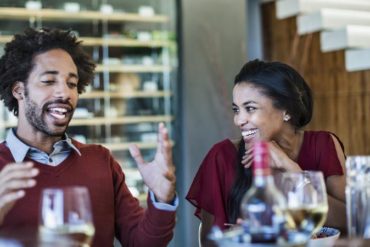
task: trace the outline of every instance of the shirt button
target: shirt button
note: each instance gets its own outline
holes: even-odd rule
[[[52,163],[53,162],[52,158],[49,158],[49,162]]]

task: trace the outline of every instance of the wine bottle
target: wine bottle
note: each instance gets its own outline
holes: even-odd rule
[[[249,232],[252,243],[274,243],[279,241],[279,237],[283,234],[285,222],[284,212],[285,206],[285,200],[282,194],[276,187],[271,172],[269,161],[268,143],[260,141],[254,144],[253,155],[253,162],[252,166],[253,170],[253,183],[251,187],[244,196],[241,203],[241,212],[245,229]]]

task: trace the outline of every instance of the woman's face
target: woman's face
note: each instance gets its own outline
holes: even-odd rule
[[[234,124],[240,128],[245,143],[250,143],[256,140],[271,140],[279,136],[284,126],[284,122],[283,118],[286,111],[278,109],[273,105],[273,101],[262,93],[261,89],[249,83],[242,82],[234,86],[233,93]]]

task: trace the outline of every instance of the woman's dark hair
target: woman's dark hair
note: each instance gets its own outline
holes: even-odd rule
[[[5,106],[17,116],[18,114],[18,105],[17,101],[12,94],[12,89],[15,83],[19,81],[27,83],[27,79],[34,65],[32,60],[35,56],[53,49],[62,49],[68,53],[72,58],[77,68],[79,79],[78,85],[77,87],[78,93],[82,93],[87,85],[93,80],[95,65],[90,57],[82,48],[81,41],[79,41],[72,31],[69,30],[65,31],[57,29],[48,29],[44,28],[39,30],[29,28],[24,31],[24,34],[16,34],[12,40],[5,45],[4,54],[0,59],[0,99],[4,101]]]
[[[278,109],[285,110],[290,116],[289,123],[298,130],[308,124],[312,118],[313,106],[313,102],[311,90],[301,75],[294,69],[288,65],[280,62],[266,62],[256,59],[245,64],[235,78],[234,85],[245,83],[251,84],[260,89],[263,94],[272,99],[274,106]],[[230,223],[235,223],[240,214],[240,204],[243,196],[250,186],[252,181],[251,168],[245,169],[241,163],[242,158],[245,153],[245,145],[243,139],[240,142],[238,151],[239,155],[238,163],[236,166],[236,178],[229,195],[227,211]]]

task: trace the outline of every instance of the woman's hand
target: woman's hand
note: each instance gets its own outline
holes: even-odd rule
[[[301,169],[296,162],[295,162],[288,157],[288,156],[281,148],[276,142],[272,141],[269,144],[270,162],[271,168],[280,170],[285,171],[297,171],[295,172],[301,171]],[[253,147],[247,147],[246,145],[246,150],[245,154],[242,158],[242,163],[244,166],[244,168],[248,168],[252,165],[253,161]]]
[[[275,141],[271,141],[270,143],[269,141],[270,164],[272,168],[285,171],[297,172],[302,170],[297,163],[290,158],[281,148]]]
[[[168,134],[168,132],[163,123],[159,123],[159,128],[157,149],[154,160],[150,162],[145,162],[142,156],[140,151],[136,145],[132,145],[129,150],[131,155],[135,160],[138,166],[138,168],[143,178],[144,182],[154,194],[158,201],[168,203],[172,201],[175,197],[175,184],[176,180],[175,173],[175,167],[172,160],[172,148]]]
[[[241,163],[243,164],[244,168],[248,168],[252,165],[253,159],[253,148],[247,148],[246,146],[246,151],[243,157],[242,156],[242,161]]]
[[[13,206],[18,199],[24,197],[25,193],[24,189],[32,187],[36,185],[36,181],[33,178],[39,173],[38,169],[34,168],[32,162],[28,162],[23,164],[17,164],[13,163],[5,166],[0,172],[0,225],[2,224],[5,216]]]

